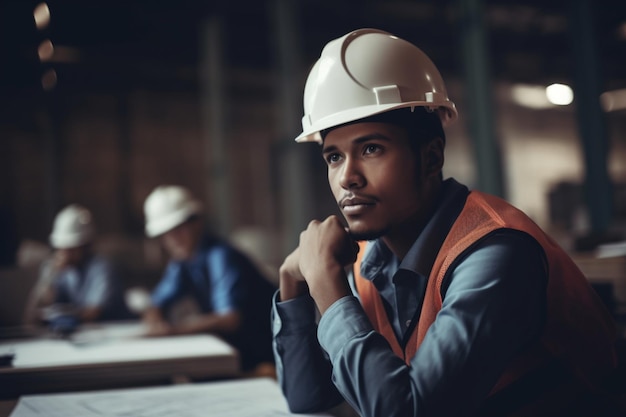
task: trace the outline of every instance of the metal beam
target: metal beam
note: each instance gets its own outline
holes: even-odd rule
[[[475,159],[478,177],[475,188],[488,193],[505,197],[500,148],[494,130],[494,123],[493,119],[494,111],[492,102],[489,65],[490,61],[485,34],[485,26],[483,20],[484,12],[481,0],[460,0],[461,19],[460,19],[462,47],[466,81],[466,109],[470,131],[470,137],[474,144]]]
[[[584,187],[584,194],[591,227],[590,234],[600,234],[606,232],[610,224],[612,211],[612,188],[607,168],[608,144],[607,131],[605,117],[600,105],[601,83],[598,57],[596,53],[596,43],[594,35],[594,15],[592,7],[587,0],[575,0],[570,3],[571,11],[570,30],[574,62],[574,86],[576,114],[584,153],[585,174]]]
[[[201,32],[201,55],[200,76],[202,91],[202,133],[204,141],[207,185],[206,196],[207,207],[212,207],[207,212],[210,216],[211,228],[217,233],[226,237],[231,231],[232,224],[231,195],[231,183],[226,143],[227,137],[225,123],[225,116],[227,105],[227,97],[224,93],[224,85],[222,47],[222,23],[219,16],[212,16],[203,26]]]
[[[278,58],[277,62],[279,78],[279,135],[277,142],[280,149],[279,169],[280,207],[283,219],[279,219],[284,231],[283,251],[288,253],[297,246],[299,234],[314,216],[315,196],[314,182],[312,176],[311,147],[293,142],[301,128],[300,123],[301,117],[303,86],[300,79],[300,70],[302,66],[301,47],[300,43],[301,37],[297,30],[297,0],[274,0],[271,4],[273,14],[272,19],[275,27],[274,40]]]

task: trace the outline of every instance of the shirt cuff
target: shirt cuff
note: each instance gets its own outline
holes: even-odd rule
[[[280,296],[278,290],[274,298],[274,307],[280,321],[280,331],[287,333],[292,333],[308,329],[315,324],[315,305],[313,300],[309,295],[305,295],[284,301],[278,301]]]
[[[321,346],[328,354],[332,361],[341,351],[351,339],[372,332],[373,328],[363,310],[361,305],[356,297],[352,296],[346,296],[333,303],[325,312],[320,321],[318,328],[318,338]]]

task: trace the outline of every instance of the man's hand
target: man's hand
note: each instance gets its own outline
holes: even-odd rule
[[[65,250],[58,250],[53,254],[51,266],[56,271],[60,271],[66,268],[69,264],[69,253]]]
[[[306,230],[301,233],[298,251],[298,262],[300,273],[305,279],[312,297],[314,299],[322,315],[328,307],[340,298],[350,294],[350,290],[344,268],[354,262],[359,248],[350,237],[337,216],[332,215],[322,222],[314,220],[310,222]]]
[[[170,324],[165,321],[156,321],[147,323],[147,329],[143,336],[148,337],[160,337],[173,335],[175,333],[173,328]]]
[[[174,333],[174,329],[172,327],[165,319],[158,308],[154,307],[150,307],[144,312],[143,317],[143,321],[145,325],[146,329],[144,336],[147,337],[155,337],[172,335]]]
[[[309,292],[303,275],[301,274],[299,264],[299,248],[297,248],[287,256],[284,261],[279,270],[279,275],[280,297],[281,301],[285,301],[294,298]]]

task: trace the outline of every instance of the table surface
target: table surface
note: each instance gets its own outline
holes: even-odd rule
[[[268,378],[251,378],[226,381],[175,385],[165,387],[137,388],[118,390],[106,390],[90,392],[23,396],[11,412],[10,417],[35,417],[39,416],[56,417],[78,416],[83,417],[115,417],[126,416],[141,417],[172,416],[203,417],[208,415],[226,417],[274,417],[297,416],[289,412],[284,398],[275,380]],[[313,414],[297,414],[301,417],[313,416]],[[317,416],[329,416],[329,414],[314,414]]]
[[[0,367],[0,386],[6,387],[0,395],[1,400],[10,400],[26,394],[66,391],[77,389],[94,389],[154,384],[181,377],[206,379],[236,376],[239,372],[239,356],[235,349],[218,337],[207,334],[150,338],[143,337],[145,330],[141,322],[126,323],[109,323],[84,327],[68,338],[38,337],[0,341],[0,355],[13,356],[11,366]]]

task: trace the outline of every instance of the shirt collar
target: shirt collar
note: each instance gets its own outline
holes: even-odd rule
[[[196,247],[192,255],[189,259],[185,261],[180,262],[190,267],[203,267],[206,260],[206,256],[205,255],[208,249],[214,245],[217,241],[217,239],[211,236],[205,234],[201,237],[199,242]]]
[[[436,210],[414,243],[401,263],[380,239],[369,242],[365,251],[361,265],[361,276],[371,280],[385,270],[385,275],[391,276],[399,268],[406,269],[423,276],[428,277],[437,255],[452,225],[462,210],[469,192],[467,187],[450,178],[443,182]]]

